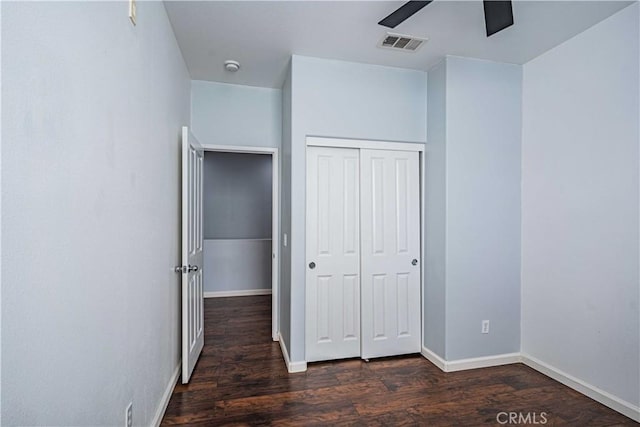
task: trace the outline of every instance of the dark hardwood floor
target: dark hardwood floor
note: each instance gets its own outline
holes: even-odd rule
[[[287,374],[278,343],[271,340],[271,304],[269,296],[205,299],[205,346],[189,385],[176,385],[163,420],[163,425],[269,425],[450,426],[500,425],[496,418],[500,412],[516,412],[529,417],[530,425],[546,420],[546,425],[601,426],[637,425],[633,421],[521,364],[465,371],[445,374],[420,355],[372,360],[369,364],[357,359],[310,364],[306,373]],[[500,421],[508,421],[508,415],[501,415]]]

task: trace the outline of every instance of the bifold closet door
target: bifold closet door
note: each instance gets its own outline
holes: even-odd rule
[[[306,361],[314,361],[356,357],[360,355],[360,268],[359,149],[351,149],[320,147],[307,147],[307,172],[306,281]]]
[[[419,156],[417,152],[370,150],[360,151],[361,185],[361,291],[362,359],[420,352],[421,348],[420,330],[420,235]]]

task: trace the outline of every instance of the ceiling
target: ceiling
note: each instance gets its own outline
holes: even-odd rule
[[[623,8],[631,2],[611,1],[513,1],[514,25],[488,38],[485,33],[482,1],[454,1],[436,0],[393,30],[380,26],[376,23],[404,3],[395,1],[165,1],[165,6],[192,79],[274,88],[281,87],[289,57],[294,54],[421,70],[427,70],[447,54],[522,64],[579,33]],[[430,38],[417,52],[394,51],[376,47],[388,30],[392,32]],[[224,71],[223,62],[228,59],[238,60],[242,67],[236,74]]]

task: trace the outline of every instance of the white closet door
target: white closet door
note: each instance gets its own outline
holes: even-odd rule
[[[316,147],[307,147],[307,224],[306,247],[307,268],[306,283],[306,361],[313,361],[355,357],[360,356],[360,247],[359,180],[359,149],[351,149]]]
[[[417,152],[370,150],[360,151],[361,169],[361,209],[362,317],[362,359],[419,352],[421,348],[420,331],[420,253],[419,156]]]

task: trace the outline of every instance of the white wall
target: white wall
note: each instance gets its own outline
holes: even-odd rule
[[[633,405],[640,406],[639,291],[639,148],[639,53],[639,4],[635,3],[608,19],[528,63],[524,66],[522,225],[522,351],[568,374],[578,378]]]
[[[278,89],[263,88],[229,84],[204,81],[191,81],[191,124],[193,132],[203,144],[276,147],[281,146],[282,130],[282,91]]]
[[[179,360],[180,316],[179,301],[180,277],[171,270],[179,261],[180,127],[189,122],[189,76],[161,2],[138,2],[138,26],[129,23],[127,2],[62,3],[2,2],[2,198],[2,379],[2,425],[124,425],[126,405],[133,400],[133,425],[150,425]]]
[[[521,107],[522,66],[456,57],[447,57],[446,62],[446,338],[446,360],[453,360],[516,352],[520,349],[520,245]],[[490,320],[490,334],[481,334],[481,320]]]
[[[290,251],[290,281],[282,287],[290,286],[291,326],[290,339],[287,343],[292,361],[304,361],[305,301],[305,236],[306,226],[305,203],[306,157],[306,135],[334,137],[386,140],[424,143],[426,139],[426,73],[418,71],[313,58],[294,55],[292,59],[291,169],[290,204],[284,208],[291,210]],[[289,161],[285,152],[284,163]]]

